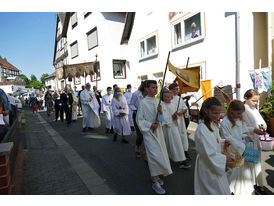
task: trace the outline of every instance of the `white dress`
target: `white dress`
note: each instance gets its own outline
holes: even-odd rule
[[[184,151],[188,151],[189,145],[187,132],[184,117],[184,115],[180,116],[178,116],[178,125],[182,141],[184,149]],[[178,112],[184,112],[182,111],[187,110],[187,106],[185,104],[183,99],[181,98],[178,110]],[[179,99],[180,97],[176,95],[177,96],[173,96],[173,98],[171,102],[176,108],[176,110],[178,105]]]
[[[126,92],[124,95],[125,99],[126,97],[127,103],[129,106],[131,101],[132,95],[132,93],[130,92]],[[133,113],[130,107],[129,108],[129,115],[128,115],[130,126],[134,126],[132,114]]]
[[[72,120],[77,120],[77,109],[78,99],[72,91],[71,95],[72,94],[73,101],[72,106]]]
[[[137,124],[143,134],[144,144],[148,161],[148,164],[151,176],[166,175],[172,174],[170,163],[166,146],[162,129],[161,123],[160,122],[157,128],[154,132],[150,129],[153,122],[155,122],[157,108],[159,100],[151,97],[145,97],[140,103],[137,113]]]
[[[80,97],[82,105],[83,118],[82,127],[84,128],[89,127],[94,128],[98,128],[100,125],[101,124],[99,115],[98,113],[99,105],[95,97],[94,93],[85,89],[81,92]],[[89,98],[92,97],[92,101],[90,102],[89,103]]]
[[[185,160],[187,160],[186,159],[182,142],[178,126],[178,121],[172,119],[172,115],[176,112],[177,107],[175,107],[175,105],[170,103],[170,104],[163,102],[161,103],[164,117],[163,128],[162,126],[166,145],[169,156],[169,158],[173,160],[175,162],[181,162]]]
[[[250,168],[250,164],[245,162],[244,165],[238,168],[230,169],[232,170],[230,174],[228,175],[228,179],[230,186],[230,190],[236,195],[251,195],[255,189],[253,188],[254,182],[253,172]],[[221,125],[221,130],[222,136],[226,139],[230,140],[237,148],[240,154],[242,155],[246,147],[244,137],[249,136],[249,133],[253,131],[254,128],[250,127],[246,127],[248,126],[244,122],[239,119],[236,120],[236,125],[232,128],[232,124],[227,117],[224,117],[224,118]],[[234,153],[232,149],[230,153]]]
[[[245,104],[245,111],[243,114],[243,119],[248,126],[249,127],[253,127],[253,129],[258,128],[259,128],[259,125],[264,124],[262,125],[266,126],[266,124],[264,120],[257,109],[255,108],[251,108],[249,105]],[[254,185],[255,183],[255,175],[256,173],[257,182],[259,186],[263,186],[263,182],[261,165],[260,160],[257,164],[249,163],[248,164],[253,172]],[[249,136],[252,137],[253,137],[253,141],[258,144],[255,144],[255,148],[259,148],[259,136],[253,132],[250,132]]]
[[[129,110],[127,102],[124,96],[120,96],[120,101],[119,101],[115,98],[112,99],[111,108],[112,108],[113,116],[114,131],[119,135],[121,136],[122,134],[123,136],[130,135],[131,133],[131,131],[129,122],[128,118]],[[120,113],[125,113],[126,115],[122,117],[119,116]]]
[[[224,140],[220,139],[219,129],[217,125],[211,122],[211,127],[214,131],[212,133],[202,121],[198,126],[198,127],[195,133],[195,142],[197,154],[195,167],[194,178],[194,191],[195,195],[230,195],[230,191],[226,171],[226,156],[221,153],[223,144],[221,144]]]
[[[106,128],[111,129],[113,125],[113,116],[111,107],[112,97],[113,99],[113,94],[107,95],[109,94],[107,94],[102,97],[101,111],[104,112],[105,112],[106,122]]]

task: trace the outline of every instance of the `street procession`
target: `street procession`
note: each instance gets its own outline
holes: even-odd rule
[[[274,155],[274,124],[273,94],[274,88],[272,60],[274,54],[272,44],[274,33],[274,12],[218,12],[214,13],[198,12],[55,12],[54,16],[53,67],[48,75],[42,70],[41,83],[32,72],[30,79],[21,72],[27,73],[20,64],[8,57],[4,58],[4,52],[0,50],[0,67],[4,74],[0,83],[0,195],[6,195],[186,195],[274,195]],[[214,35],[214,20],[224,32],[224,37]],[[256,30],[265,25],[266,33]],[[10,15],[24,15],[8,13]]]

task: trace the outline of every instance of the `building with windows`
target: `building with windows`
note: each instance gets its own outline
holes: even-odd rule
[[[56,84],[56,80],[57,82],[56,78],[56,74],[55,72],[49,75],[50,76],[45,77],[45,85],[49,90],[53,91],[57,89]]]

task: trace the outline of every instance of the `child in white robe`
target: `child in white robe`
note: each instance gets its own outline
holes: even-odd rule
[[[162,108],[164,117],[163,126],[163,131],[166,145],[169,156],[172,161],[180,163],[179,168],[189,168],[190,164],[186,161],[183,145],[179,131],[178,125],[178,121],[177,108],[174,104],[170,103],[173,97],[173,93],[171,91],[167,90],[163,92],[163,98],[164,102],[162,104]]]
[[[162,115],[162,110],[160,106],[158,106],[159,100],[154,97],[158,91],[157,86],[157,82],[154,80],[147,80],[146,83],[145,88],[148,94],[140,103],[137,114],[137,124],[141,131],[143,135],[144,143],[145,148],[151,177],[152,181],[152,189],[158,194],[164,194],[167,192],[160,186],[164,183],[159,177],[160,174],[166,176],[173,173],[172,172],[165,142],[161,123],[156,121],[156,117],[157,111]]]
[[[230,144],[230,140],[222,140],[219,133],[218,120],[220,116],[221,108],[221,104],[214,96],[205,100],[202,105],[200,112],[200,116],[201,120],[195,133],[195,142],[197,154],[194,175],[194,191],[195,195],[230,195],[230,191],[226,171],[226,162],[234,160],[228,157],[222,153],[223,142],[228,145]]]
[[[169,85],[169,89],[173,94],[173,98],[171,102],[177,107],[178,106],[178,102],[179,104],[178,113],[178,124],[181,137],[185,153],[186,158],[190,161],[192,159],[188,151],[189,145],[187,132],[186,128],[184,115],[187,111],[187,107],[184,102],[182,98],[179,96],[178,97],[179,91],[179,87],[177,83],[173,83]],[[181,98],[180,101],[180,103],[179,103],[179,98]]]
[[[245,111],[243,114],[243,118],[246,123],[249,127],[252,127],[257,129],[257,133],[250,133],[250,137],[252,137],[255,144],[254,144],[256,149],[256,147],[260,150],[261,150],[259,140],[259,135],[263,135],[266,133],[260,129],[260,125],[263,125],[263,129],[266,130],[267,126],[264,120],[260,114],[257,108],[258,103],[260,98],[260,94],[256,90],[252,89],[250,89],[245,92],[244,96],[245,102],[244,100],[245,106]],[[254,176],[254,185],[257,179],[257,185],[262,187],[263,186],[263,182],[261,165],[260,160],[257,164],[249,163],[250,167],[254,172],[253,178]],[[255,175],[256,174],[256,178],[255,180]]]
[[[228,107],[227,114],[224,118],[221,125],[221,133],[224,138],[230,140],[237,148],[240,154],[242,155],[246,148],[246,142],[252,142],[253,140],[249,135],[253,133],[257,133],[261,131],[253,127],[247,126],[243,120],[242,115],[244,113],[245,109],[244,103],[238,100],[233,100]],[[236,168],[232,169],[232,172],[228,176],[230,186],[230,190],[236,195],[249,195],[253,194],[254,190],[253,186],[254,184],[254,180],[253,171],[250,167],[250,163],[245,162],[243,166]],[[236,153],[231,147],[231,151],[234,155]]]
[[[105,94],[102,98],[101,111],[105,114],[106,122],[106,133],[109,133],[111,129],[113,126],[113,116],[111,107],[112,97],[113,99],[112,89],[113,88],[109,87],[107,89],[107,94]]]
[[[116,141],[118,135],[122,136],[122,138],[121,142],[124,143],[128,143],[128,141],[124,137],[131,134],[130,124],[128,119],[129,109],[126,99],[121,92],[121,89],[118,87],[116,87],[114,93],[114,97],[112,100],[111,106],[113,114],[113,116],[114,134],[113,141]]]
[[[129,105],[130,105],[131,100],[133,93],[131,91],[131,85],[129,84],[128,83],[127,87],[126,91],[127,90],[124,94],[125,97],[127,101],[128,105]],[[130,107],[130,106],[129,107],[129,114],[128,116],[132,132],[133,131],[135,131],[134,126],[133,117],[133,113]]]

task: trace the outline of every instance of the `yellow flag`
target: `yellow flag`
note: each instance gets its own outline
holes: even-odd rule
[[[200,88],[200,66],[184,69],[177,68],[175,67],[168,61],[169,70],[175,75],[178,81],[178,84],[180,89],[180,93],[193,92],[197,92]]]
[[[205,81],[201,81],[201,82],[202,95],[206,95],[203,97],[203,100],[205,100],[210,97],[212,97],[211,82],[211,80],[203,80]]]

